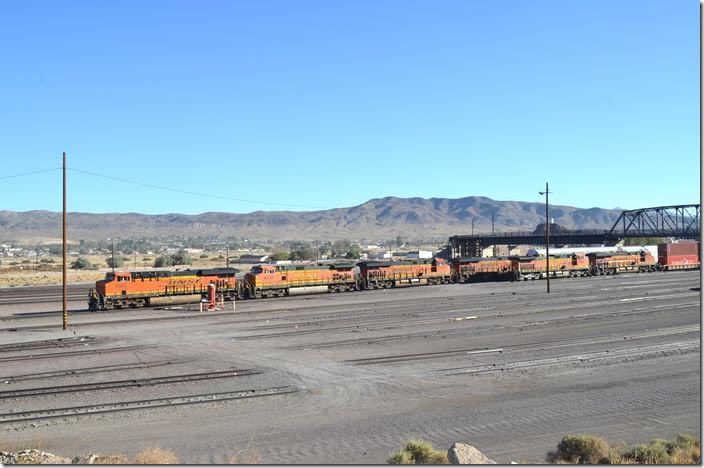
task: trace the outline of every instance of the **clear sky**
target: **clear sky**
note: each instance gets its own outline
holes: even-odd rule
[[[59,170],[19,177],[7,176],[60,167],[62,150],[69,154],[69,211],[166,213],[237,212],[353,206],[382,196],[458,198],[475,194],[503,200],[543,201],[538,192],[550,181],[551,203],[583,207],[630,208],[699,202],[699,2],[692,0],[489,1],[403,0],[49,1],[3,1],[0,5],[0,143],[0,210],[62,209]],[[157,189],[92,175],[86,172],[142,183],[219,196],[214,198]]]

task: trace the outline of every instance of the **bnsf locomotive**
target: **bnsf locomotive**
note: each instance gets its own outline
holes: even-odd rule
[[[96,282],[96,287],[89,292],[89,310],[98,310],[150,306],[162,298],[179,299],[179,296],[206,296],[210,287],[216,290],[218,299],[226,300],[266,298],[317,292],[337,292],[391,288],[403,285],[461,283],[490,279],[533,280],[545,277],[546,261],[551,277],[565,276],[570,277],[617,274],[623,272],[648,272],[700,268],[700,242],[684,242],[677,244],[659,244],[657,258],[644,249],[639,252],[624,252],[559,255],[544,257],[523,257],[457,258],[447,262],[441,259],[406,261],[362,261],[355,263],[304,265],[256,265],[241,279],[236,276],[237,270],[228,268],[170,271],[119,272],[107,273],[105,279]]]

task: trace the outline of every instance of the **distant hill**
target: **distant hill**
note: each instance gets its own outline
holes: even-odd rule
[[[537,225],[544,222],[544,203],[509,201],[498,201],[485,197],[472,196],[458,199],[434,198],[403,198],[389,197],[374,199],[355,207],[303,212],[277,211],[258,211],[246,214],[211,212],[195,215],[173,214],[150,215],[135,213],[68,213],[69,239],[104,239],[109,237],[196,236],[234,236],[255,240],[317,240],[355,239],[374,240],[391,239],[399,235],[411,240],[418,239],[444,238],[453,235],[470,233],[473,219],[475,232],[491,232],[492,209],[494,213],[494,227],[496,232],[519,231],[533,231]],[[0,211],[0,240],[35,238],[41,237],[60,238],[61,228],[61,213],[45,211],[30,211],[24,212]],[[568,206],[550,205],[550,217],[558,224],[567,229],[606,229],[611,228],[621,211],[598,208],[582,209]]]

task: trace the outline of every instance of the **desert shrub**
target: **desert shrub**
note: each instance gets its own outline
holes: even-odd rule
[[[137,464],[178,464],[179,460],[174,452],[158,448],[148,448],[141,451],[136,457],[134,463]]]
[[[449,464],[446,452],[437,450],[428,442],[417,440],[409,440],[403,448],[392,453],[387,460],[387,464]]]
[[[546,461],[550,463],[591,464],[604,464],[609,463],[611,452],[609,445],[602,439],[594,436],[586,435],[565,435],[559,443],[555,452],[549,452],[546,457]]]
[[[637,444],[631,447],[624,445],[611,447],[604,441],[597,437],[586,435],[565,435],[558,445],[556,452],[549,452],[545,459],[550,463],[590,464],[701,464],[700,442],[698,438],[685,434],[681,434],[674,440],[654,439],[647,444]]]
[[[674,441],[655,439],[648,444],[638,444],[622,453],[622,458],[628,462],[642,464],[701,464],[700,442],[695,436],[680,433]]]
[[[41,263],[50,264],[56,263],[54,262],[56,261],[50,258],[44,258],[40,260]]]
[[[166,267],[171,266],[173,265],[173,261],[170,255],[163,255],[158,257],[157,257],[154,262],[154,267]]]
[[[119,268],[123,266],[124,266],[124,260],[120,257],[116,257],[115,256],[114,261],[112,257],[107,257],[106,259],[106,263],[109,268]]]
[[[192,260],[188,253],[184,251],[179,251],[178,253],[174,254],[171,255],[172,263],[174,265],[188,265],[192,264]]]
[[[670,464],[670,457],[667,450],[666,441],[659,440],[655,440],[648,444],[637,444],[629,451],[623,455],[623,458],[632,460],[636,463],[641,464]]]
[[[93,266],[90,261],[82,257],[80,257],[71,263],[70,267],[73,269],[93,269]]]
[[[679,434],[672,444],[668,446],[668,451],[671,455],[671,464],[701,464],[701,452],[699,439],[689,434]]]

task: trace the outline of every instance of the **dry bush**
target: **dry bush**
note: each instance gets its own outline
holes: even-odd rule
[[[647,444],[637,444],[631,447],[624,445],[611,447],[603,440],[594,436],[582,435],[573,436],[573,435],[564,436],[562,440],[558,445],[556,452],[549,452],[545,459],[550,463],[592,464],[701,464],[700,442],[698,438],[685,434],[681,434],[674,440],[653,439]]]
[[[154,447],[155,448],[148,448],[141,451],[136,457],[134,463],[137,464],[178,464],[179,460],[174,452]]]
[[[588,464],[604,464],[609,463],[611,450],[608,444],[602,439],[594,436],[586,435],[565,435],[559,443],[555,452],[549,452],[546,457],[546,462],[551,463]]]
[[[392,453],[387,460],[387,464],[449,464],[446,452],[434,449],[431,443],[418,440],[409,440],[403,448]]]

